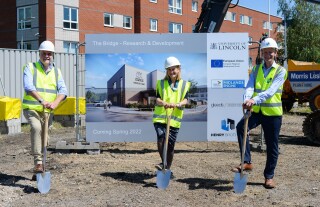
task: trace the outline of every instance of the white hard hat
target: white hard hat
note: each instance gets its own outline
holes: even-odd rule
[[[264,39],[261,43],[261,49],[269,48],[273,48],[278,49],[278,46],[275,40],[271,38],[268,38]]]
[[[166,69],[173,66],[178,66],[178,65],[180,66],[181,65],[178,59],[174,57],[170,56],[172,57],[168,57],[165,61],[165,69]]]
[[[50,41],[46,41],[48,40],[44,41],[40,44],[39,48],[40,52],[41,50],[54,52],[54,46],[52,42]]]

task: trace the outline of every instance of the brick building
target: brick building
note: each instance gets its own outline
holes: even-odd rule
[[[124,2],[123,0],[30,0],[12,0],[2,2],[2,8],[4,8],[0,14],[0,48],[37,49],[42,40],[51,40],[55,44],[57,52],[75,52],[75,46],[77,42],[84,42],[85,34],[112,33],[191,33],[196,22],[201,12],[201,8],[202,0],[132,0]],[[269,32],[268,27],[268,14],[240,6],[229,9],[219,32],[248,32],[251,41],[258,41],[262,33]],[[270,32],[271,37],[275,37],[278,29],[276,22],[281,22],[281,17],[271,16],[272,28]],[[257,49],[251,49],[250,54],[253,64],[257,53]],[[80,47],[80,52],[84,52],[84,47]],[[254,48],[258,45],[253,44],[250,48]]]

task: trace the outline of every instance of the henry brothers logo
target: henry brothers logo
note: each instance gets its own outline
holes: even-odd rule
[[[247,48],[248,43],[246,42],[221,42],[217,43],[210,43],[210,49],[215,50],[246,50]]]
[[[225,121],[225,119],[221,120],[221,129],[227,131],[235,129],[235,121],[232,119],[227,118]]]

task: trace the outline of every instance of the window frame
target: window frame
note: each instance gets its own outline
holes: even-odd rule
[[[150,22],[150,29],[149,27],[150,31],[155,32],[159,31],[158,30],[158,20],[153,18],[150,18],[149,24]],[[155,26],[157,28],[153,29],[152,27],[153,25],[152,24],[154,20]]]
[[[123,28],[128,29],[132,29],[132,17],[130,16],[125,16],[124,14],[123,19]],[[129,27],[127,26],[126,25],[126,24],[130,24]],[[129,22],[124,21],[126,20],[129,20]]]
[[[112,13],[105,12],[103,18],[104,16],[104,26],[113,27],[114,27],[114,14]],[[106,18],[110,17],[108,18],[110,18],[110,24],[106,24]]]
[[[194,0],[192,2],[192,11],[194,12],[198,12],[198,1]]]
[[[76,53],[76,44],[77,44],[76,42],[68,41],[63,41],[63,48],[65,53],[74,54]],[[68,46],[68,50],[67,47],[65,47],[66,44],[70,45]],[[73,47],[72,47],[74,44],[74,53],[73,51]],[[67,48],[67,52],[66,50]]]
[[[169,13],[177,14],[182,15],[182,0],[168,0],[168,9]],[[180,8],[179,6],[180,3]]]
[[[179,23],[171,22],[169,22],[169,33],[183,33],[183,24]],[[181,32],[177,32],[177,26],[181,26]],[[172,32],[170,31],[170,27],[172,24]]]
[[[240,24],[244,24],[244,17],[246,16],[242,15],[239,15],[239,20]]]
[[[31,6],[27,6],[25,7],[21,7],[17,8],[17,30],[21,30],[30,29],[32,28],[31,22],[32,18],[32,10]],[[23,10],[23,18],[20,18],[20,12],[18,11]],[[26,12],[27,9],[31,11],[30,12]],[[30,16],[27,16],[27,14],[30,14]]]
[[[232,12],[231,13],[231,19],[229,19],[233,22],[236,22],[236,13]]]
[[[63,29],[70,30],[79,30],[79,12],[78,14],[79,9],[74,7],[72,7],[64,6],[63,9]],[[74,11],[76,11],[76,21],[72,20],[72,11],[76,10]],[[66,18],[65,15],[65,9],[68,9],[69,17],[69,19],[64,19]],[[71,26],[68,27],[65,27],[65,23],[67,23]],[[72,28],[73,23],[74,24],[76,25],[76,28]]]
[[[251,16],[248,16],[248,25],[251,26],[252,26],[252,20],[253,20]]]

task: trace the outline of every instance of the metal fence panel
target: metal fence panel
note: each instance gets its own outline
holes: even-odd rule
[[[24,92],[23,87],[23,72],[22,70],[23,66],[29,62],[35,62],[39,60],[39,52],[34,50],[0,49],[0,96],[6,96],[14,98],[18,98],[22,100]],[[66,84],[68,91],[68,96],[76,97],[76,55],[67,53],[55,53],[54,60],[56,67],[60,68]],[[84,75],[85,59],[85,55],[80,53],[79,58],[78,74],[79,82],[79,96],[84,98],[85,94],[85,85],[84,83],[85,79]],[[23,116],[22,117],[22,122],[26,122]]]

